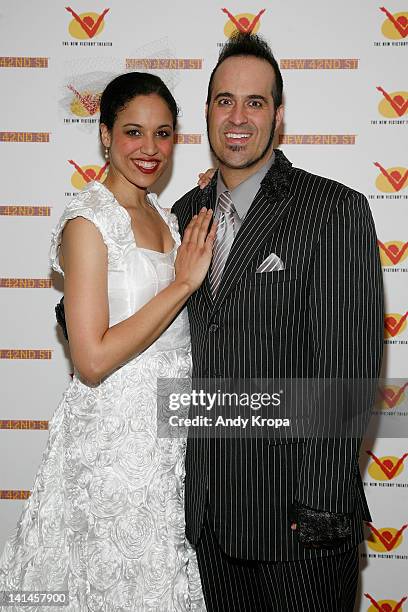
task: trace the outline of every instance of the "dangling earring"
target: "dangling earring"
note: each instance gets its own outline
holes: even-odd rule
[[[105,151],[104,154],[105,160],[109,160],[109,148],[105,147]]]

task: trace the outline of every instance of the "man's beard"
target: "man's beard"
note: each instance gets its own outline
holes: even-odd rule
[[[254,159],[247,162],[242,165],[232,165],[218,155],[214,149],[211,142],[209,131],[209,126],[208,115],[207,118],[207,135],[211,151],[217,160],[225,166],[231,169],[244,169],[249,168],[259,162],[265,156],[272,145],[275,133],[276,123],[276,113],[274,113],[269,138],[267,143],[261,154]],[[232,145],[230,148],[231,151],[239,151],[244,148],[239,145]]]

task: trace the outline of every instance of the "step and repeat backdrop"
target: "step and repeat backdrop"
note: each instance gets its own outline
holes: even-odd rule
[[[99,97],[105,85],[117,74],[132,70],[153,72],[164,78],[181,108],[173,166],[158,188],[162,206],[167,207],[196,183],[198,173],[211,165],[205,128],[204,107],[208,78],[224,42],[237,30],[259,32],[269,41],[281,66],[285,87],[286,119],[276,144],[295,165],[340,181],[366,194],[376,223],[386,294],[384,379],[374,411],[391,424],[389,437],[366,437],[361,453],[361,468],[373,518],[366,526],[366,540],[361,547],[362,583],[356,610],[408,611],[408,448],[405,423],[408,416],[408,165],[407,153],[408,99],[407,55],[408,36],[408,0],[385,0],[386,6],[367,1],[324,2],[235,0],[200,2],[155,0],[154,6],[129,0],[74,0],[69,6],[58,0],[3,0],[0,7],[0,142],[1,166],[0,223],[0,550],[16,524],[46,444],[48,424],[72,373],[67,346],[54,320],[54,306],[63,292],[62,280],[50,270],[48,260],[50,234],[68,200],[91,180],[103,180],[107,167],[98,139]]]

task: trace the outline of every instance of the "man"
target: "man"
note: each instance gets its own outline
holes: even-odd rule
[[[189,300],[194,376],[206,378],[265,379],[375,379],[379,374],[382,351],[383,319],[381,273],[374,225],[365,196],[343,185],[293,167],[280,151],[273,151],[273,135],[283,121],[282,76],[268,45],[257,36],[241,33],[227,43],[210,78],[206,110],[209,143],[220,169],[203,191],[196,187],[173,206],[182,234],[192,216],[204,206],[213,208],[218,224],[212,266],[202,286]],[[358,467],[359,438],[310,435],[279,440],[256,439],[189,439],[186,460],[186,529],[189,540],[195,544],[208,611],[287,610],[353,611],[358,573],[357,544],[363,540],[362,521],[370,519]],[[353,398],[336,398],[321,407],[329,417],[337,410],[354,411]]]

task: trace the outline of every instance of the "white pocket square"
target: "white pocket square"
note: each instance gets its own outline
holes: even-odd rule
[[[273,272],[286,269],[282,260],[275,253],[271,253],[260,265],[257,269],[255,273]]]

